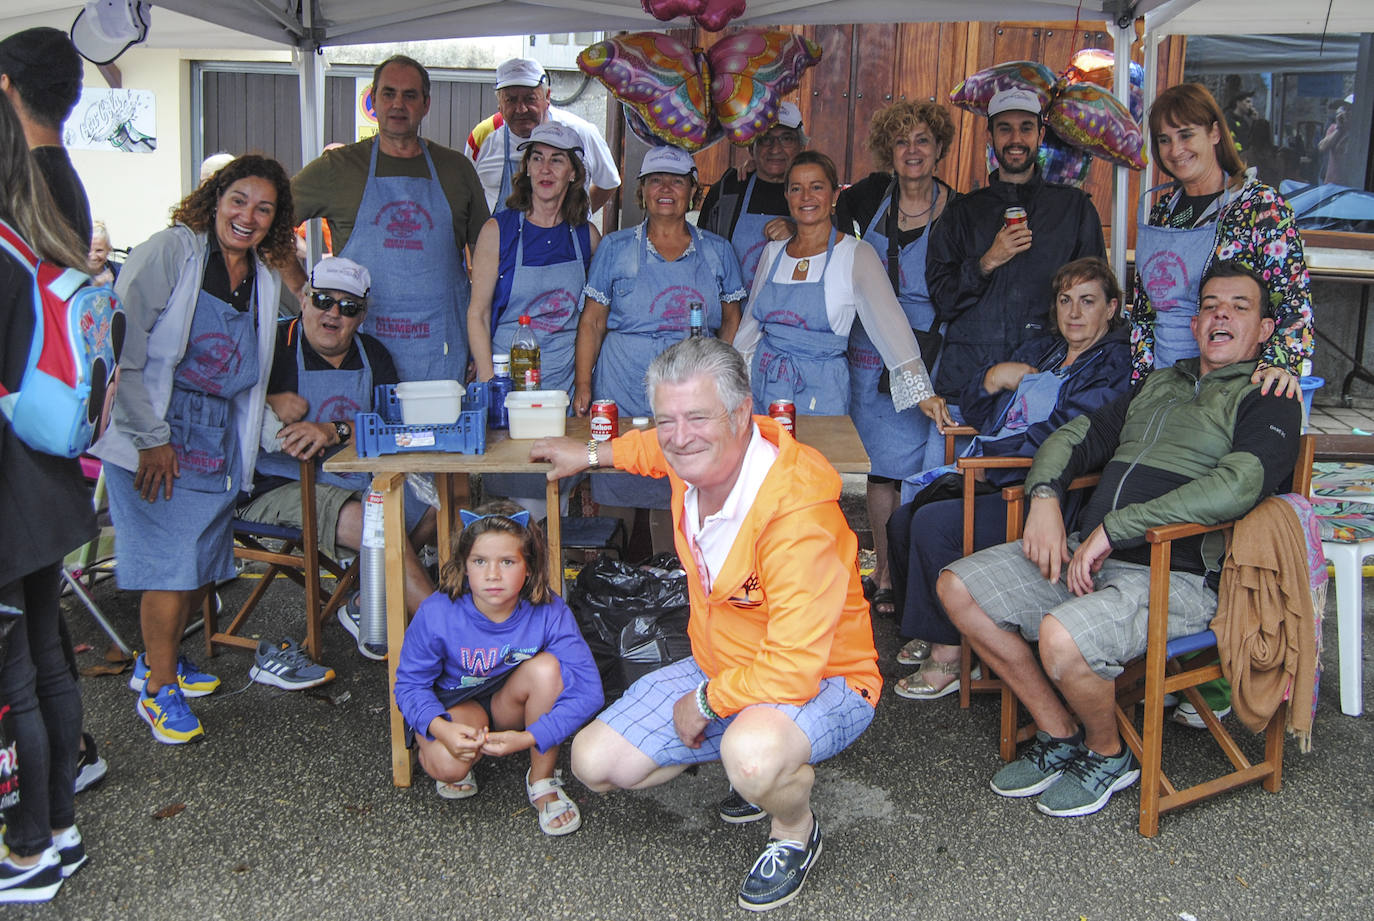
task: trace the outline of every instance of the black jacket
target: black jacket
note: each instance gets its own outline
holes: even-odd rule
[[[743,199],[749,176],[730,167],[711,187],[702,204],[697,223],[698,228],[711,231],[730,241],[736,223],[746,204]],[[785,216],[789,214],[784,192],[785,184],[760,181],[756,182],[752,199],[749,203],[751,213]]]
[[[1052,300],[1051,279],[1060,266],[1080,257],[1106,255],[1100,220],[1089,195],[1067,185],[1044,182],[1037,167],[1027,184],[1002,183],[996,170],[989,176],[989,185],[951,203],[933,229],[927,259],[927,282],[939,321],[948,323],[940,368],[935,382],[937,394],[956,401],[963,386],[977,369],[1010,355],[1023,341],[1049,332],[1048,313]],[[989,274],[984,276],[978,263],[1003,225],[1005,208],[1018,205],[1026,209],[1034,241],[1031,248]]]

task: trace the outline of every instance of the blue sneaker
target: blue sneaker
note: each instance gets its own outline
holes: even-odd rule
[[[255,658],[255,664],[250,670],[250,676],[253,681],[278,687],[287,690],[300,690],[317,686],[335,679],[335,671],[313,662],[308,655],[294,640],[286,639],[275,646],[265,641],[259,643]]]
[[[73,825],[65,831],[53,837],[52,844],[59,854],[61,875],[63,879],[69,878],[85,865],[87,859],[87,855],[82,838],[77,827]]]
[[[7,855],[0,863],[0,903],[19,902],[38,902],[51,900],[62,884],[61,861],[56,847],[48,847],[34,866],[22,867],[14,862],[12,855]]]
[[[1028,797],[1045,791],[1059,779],[1065,769],[1083,751],[1082,742],[1083,737],[1081,727],[1072,738],[1056,739],[1043,730],[1037,731],[1034,741],[1025,749],[1020,758],[1002,767],[989,782],[993,792],[1005,797]]]
[[[813,817],[813,829],[806,842],[792,840],[770,839],[746,877],[739,892],[738,905],[746,910],[760,912],[781,906],[792,900],[802,889],[809,871],[822,851],[822,838],[818,820]]]
[[[1085,748],[1072,762],[1065,766],[1061,777],[1041,795],[1037,803],[1038,810],[1050,816],[1071,817],[1090,815],[1103,808],[1114,793],[1135,783],[1140,774],[1139,765],[1130,749],[1122,742],[1122,751],[1116,756],[1104,756]]]
[[[192,698],[206,696],[214,692],[220,685],[220,678],[201,671],[189,657],[182,656],[178,658],[177,669],[178,683],[185,696]],[[133,672],[128,684],[130,689],[141,693],[145,690],[149,671],[145,655],[141,652],[135,659]]]
[[[145,690],[140,695],[135,706],[140,716],[151,728],[154,738],[166,744],[183,744],[204,737],[203,729],[199,720],[191,710],[184,693],[170,685],[160,688],[155,696],[148,696]]]
[[[359,594],[355,592],[346,604],[337,610],[337,620],[354,639],[360,654],[374,661],[383,661],[387,659],[387,644],[376,644],[364,642],[361,631],[361,615],[359,605]]]

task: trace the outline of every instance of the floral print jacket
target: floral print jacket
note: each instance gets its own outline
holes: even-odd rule
[[[1260,367],[1276,366],[1298,375],[1301,363],[1313,352],[1313,320],[1309,275],[1304,258],[1302,242],[1292,209],[1275,189],[1258,181],[1250,170],[1238,197],[1225,208],[1218,221],[1215,250],[1203,272],[1216,260],[1233,260],[1257,269],[1267,283],[1276,323],[1275,330],[1261,352]],[[1140,275],[1137,271],[1133,282],[1132,299],[1125,314],[1131,328],[1132,360],[1132,385],[1136,385],[1154,368],[1154,324],[1156,315]],[[1160,227],[1167,222],[1173,189],[1167,188],[1151,210],[1148,224]]]

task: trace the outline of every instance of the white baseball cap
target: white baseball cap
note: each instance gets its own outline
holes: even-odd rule
[[[1041,102],[1039,96],[1031,90],[1023,88],[1010,88],[999,91],[990,99],[988,106],[988,118],[1009,111],[1022,111],[1031,113],[1039,116],[1042,112]]]
[[[543,66],[533,59],[516,58],[501,62],[496,71],[496,90],[512,86],[523,87],[535,87],[549,82],[549,78]]]
[[[365,267],[345,257],[326,256],[317,263],[311,275],[311,287],[317,290],[336,290],[364,298],[368,295],[371,285],[370,273]]]
[[[142,0],[89,0],[77,15],[70,30],[71,40],[82,57],[98,65],[110,64],[132,45],[145,40],[150,26],[151,16],[151,4]]]
[[[537,143],[566,151],[583,152],[582,139],[571,126],[549,120],[535,127],[527,139],[518,144],[517,150],[522,151]]]
[[[788,128],[802,130],[802,116],[800,110],[793,102],[784,101],[779,104],[777,125]]]
[[[682,149],[671,146],[659,146],[650,150],[645,154],[638,173],[638,178],[642,178],[652,173],[664,173],[680,175],[695,175],[696,171],[695,163],[691,155]]]

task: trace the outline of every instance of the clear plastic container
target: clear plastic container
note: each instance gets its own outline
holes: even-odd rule
[[[561,436],[565,434],[569,399],[566,391],[538,391],[511,392],[506,396],[505,401],[509,422],[510,437],[514,439],[530,439]]]
[[[396,385],[395,392],[401,404],[403,423],[407,425],[448,425],[457,421],[462,406],[463,388],[456,380],[404,381]]]

